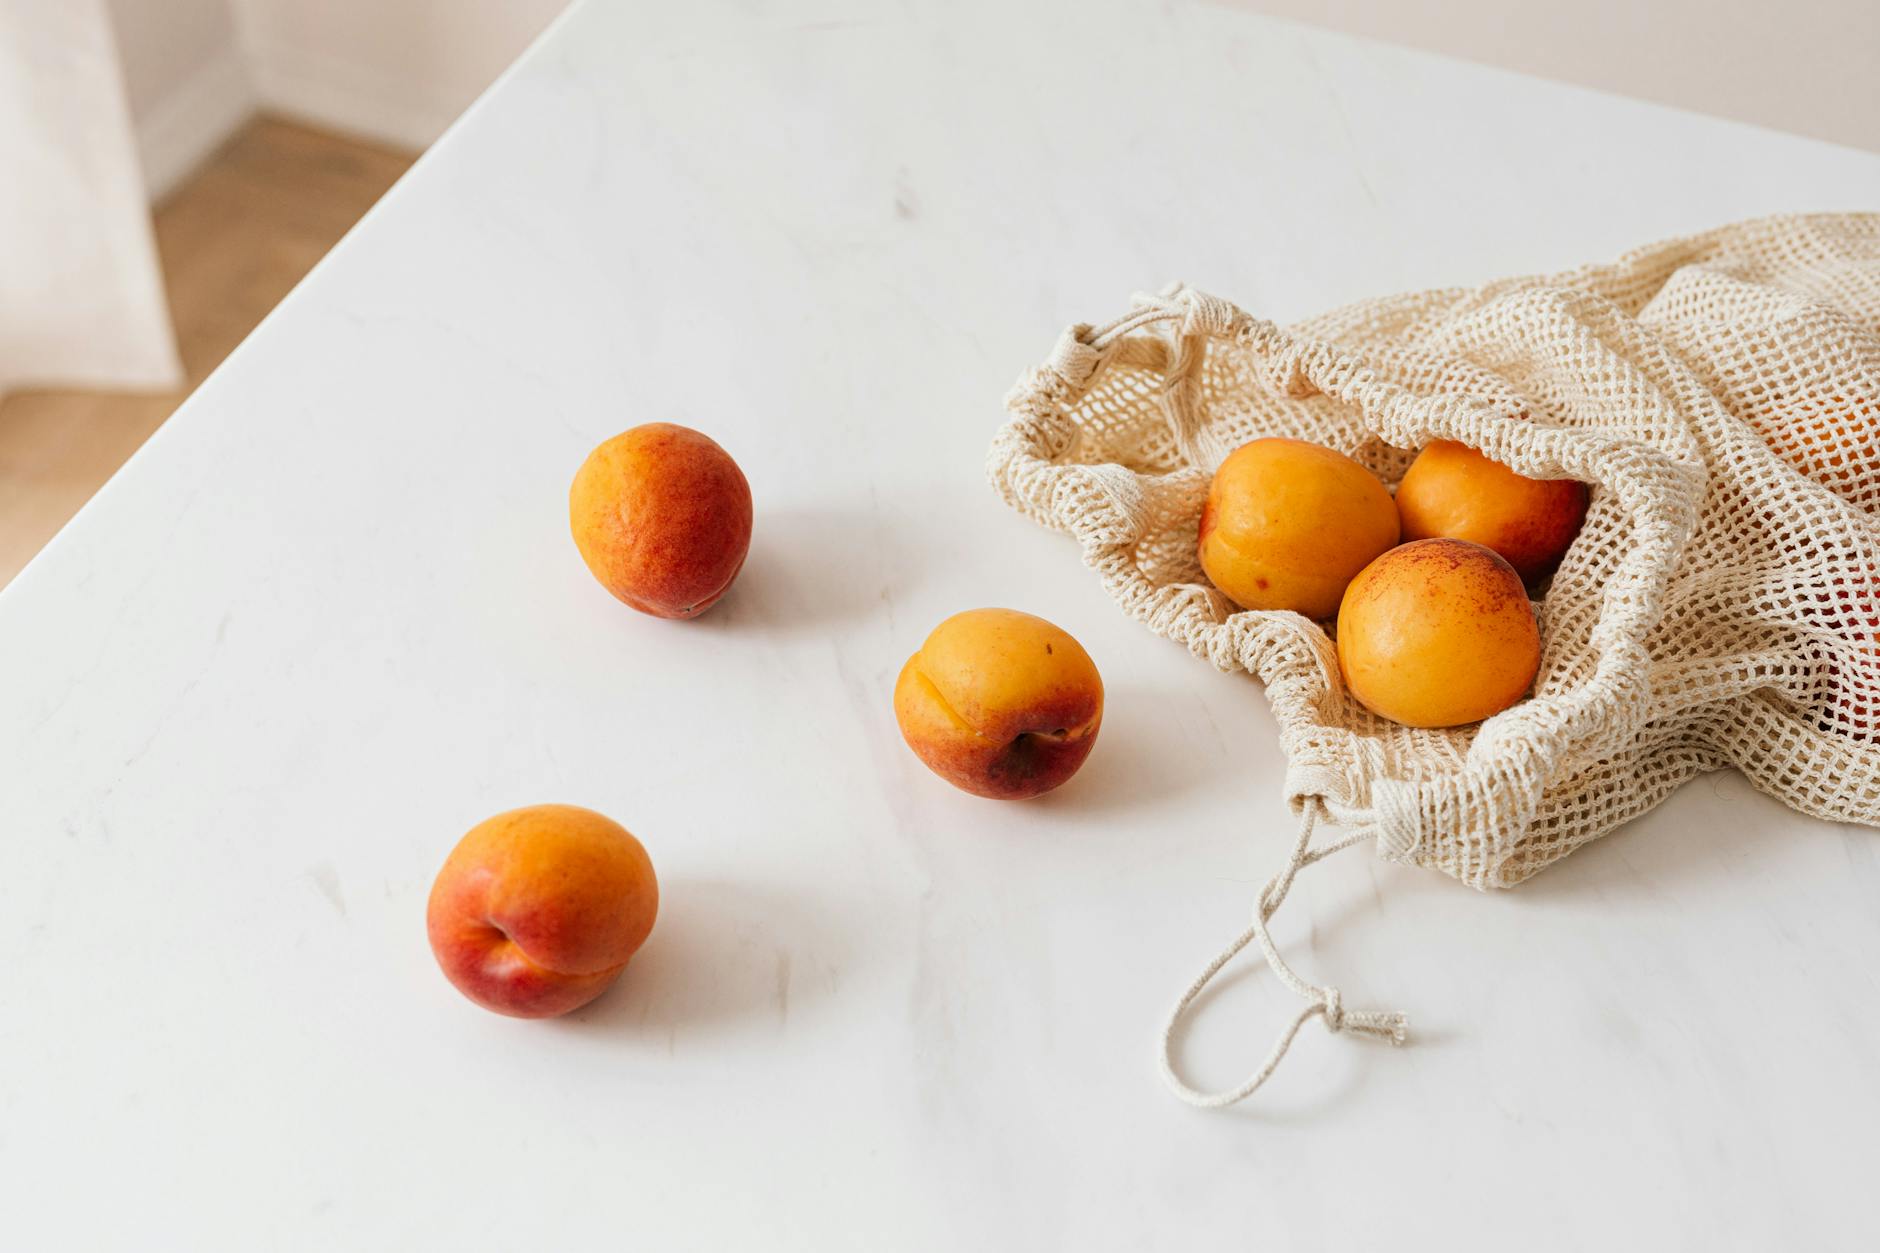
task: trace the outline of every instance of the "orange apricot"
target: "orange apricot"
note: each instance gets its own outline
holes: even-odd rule
[[[436,878],[427,908],[427,932],[435,957],[450,982],[474,1003],[499,1014],[527,1018],[556,1017],[594,1000],[612,984],[649,935],[658,910],[658,887],[651,862],[639,841],[616,822],[583,807],[550,804],[499,813],[470,830],[455,847]]]
[[[1095,664],[1074,637],[1039,617],[1008,609],[979,609],[956,614],[938,625],[901,671],[892,697],[897,721],[909,748],[935,773],[966,792],[997,799],[1021,799],[1041,794],[1066,782],[1081,766],[1095,744],[1103,707],[1103,686]]]
[[[1424,447],[1400,481],[1396,498],[1405,540],[1450,537],[1482,544],[1500,554],[1526,580],[1535,580],[1554,570],[1580,530],[1589,504],[1586,484],[1572,480],[1535,480],[1524,476],[1459,442],[1437,440]]]
[[[577,472],[570,490],[570,522],[575,543],[594,577],[621,602],[648,614],[668,618],[693,618],[715,604],[735,579],[749,550],[753,513],[750,487],[736,462],[714,441],[696,430],[669,423],[651,423],[633,428],[596,446]]]
[[[1386,553],[1361,571],[1346,589],[1338,616],[1336,650],[1346,685],[1353,696],[1373,712],[1408,726],[1436,728],[1468,724],[1498,713],[1520,700],[1532,683],[1540,661],[1540,637],[1522,579],[1507,561],[1485,546],[1461,540],[1438,538],[1409,542]]]
[[[1399,539],[1399,518],[1389,493],[1377,476],[1340,452],[1305,441],[1275,437],[1253,440],[1231,453],[1216,471],[1200,518],[1197,551],[1202,569],[1217,588],[1243,609],[1296,611],[1316,620],[1332,617],[1349,580]]]

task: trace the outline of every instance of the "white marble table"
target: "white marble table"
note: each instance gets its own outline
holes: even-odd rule
[[[1871,1136],[1880,1107],[1880,834],[1803,820],[1720,774],[1515,892],[1493,897],[1352,852],[1304,877],[1276,929],[1304,969],[1414,1017],[1404,1050],[1306,1031],[1278,1078],[1247,1107],[1209,1115],[1176,1104],[1151,1070],[1156,1024],[1195,966],[1237,927],[1290,830],[1262,697],[1121,618],[1062,540],[1008,513],[981,480],[1001,393],[1067,323],[1121,312],[1130,291],[1181,276],[1283,319],[1370,293],[1592,261],[1657,237],[1770,210],[1880,204],[1880,158],[1313,32],[1210,3],[661,5],[593,1],[559,25],[416,169],[0,599],[0,1236],[7,1249],[1127,1249],[1404,1247],[1872,1247]],[[472,1009],[434,969],[421,920],[430,879],[455,837],[489,812],[544,799],[596,806],[644,836],[666,887],[660,926],[617,990],[569,1021],[518,1023]],[[941,616],[980,603],[1032,609],[1076,632],[1105,671],[1110,711],[1086,774],[1039,803],[975,801],[930,777],[897,740],[888,697],[897,666]],[[758,498],[756,546],[734,594],[694,625],[637,617],[597,589],[565,534],[566,482],[593,442],[655,417],[706,428],[740,457]],[[1265,975],[1232,981],[1185,1049],[1197,1082],[1238,1079],[1296,1003]]]

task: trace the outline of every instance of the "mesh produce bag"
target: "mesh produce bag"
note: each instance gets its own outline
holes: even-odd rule
[[[1818,818],[1880,824],[1880,214],[1759,220],[1640,249],[1607,266],[1362,302],[1284,330],[1198,291],[1174,287],[1104,327],[1074,326],[1010,395],[988,467],[995,486],[1016,509],[1079,540],[1085,560],[1125,612],[1216,665],[1263,679],[1288,762],[1284,788],[1302,823],[1291,857],[1257,901],[1252,923],[1182,996],[1164,1033],[1162,1068],[1179,1095],[1198,1104],[1229,1104],[1259,1087],[1307,1020],[1402,1041],[1402,1016],[1343,1008],[1336,990],[1300,978],[1277,953],[1265,925],[1300,868],[1337,849],[1370,841],[1380,857],[1441,870],[1476,888],[1508,887],[1653,807],[1693,774],[1734,765],[1760,789]],[[1410,729],[1371,714],[1345,692],[1327,631],[1294,613],[1239,610],[1204,579],[1196,556],[1197,518],[1214,468],[1238,445],[1265,434],[1297,437],[1340,449],[1394,484],[1418,449],[1435,438],[1462,441],[1531,478],[1577,478],[1592,487],[1586,524],[1536,605],[1544,651],[1531,698],[1477,725],[1445,730]],[[1259,1070],[1234,1090],[1202,1094],[1178,1079],[1169,1059],[1169,1033],[1209,977],[1251,941],[1305,1004]],[[1346,833],[1329,845],[1314,838],[1323,824]]]

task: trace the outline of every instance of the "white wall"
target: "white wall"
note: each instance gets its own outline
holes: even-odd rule
[[[568,0],[232,0],[261,98],[267,108],[341,130],[411,148],[424,148],[565,8]]]
[[[234,17],[227,0],[106,0],[115,32],[146,187],[152,201],[163,196],[253,113],[258,99],[247,68]]]
[[[332,128],[411,148],[424,148],[565,6],[568,0],[108,0],[117,27],[147,180],[159,193],[222,140],[256,105]],[[1504,0],[1217,0],[1227,4],[1880,151],[1880,77],[1871,67],[1880,45],[1880,2],[1861,0],[1579,0],[1571,4],[1508,3]],[[690,0],[592,0],[620,4],[686,3]]]
[[[115,30],[144,178],[151,200],[160,199],[260,108],[403,147],[422,150],[564,9],[569,0],[106,0]]]
[[[170,387],[181,379],[137,165],[123,79],[106,10],[101,0],[0,0],[0,154],[5,160],[0,190],[0,391],[27,386]]]
[[[1506,0],[1223,0],[1228,4],[1506,68],[1868,149],[1880,151],[1880,3],[1868,0],[1574,0],[1570,3],[1510,3]]]

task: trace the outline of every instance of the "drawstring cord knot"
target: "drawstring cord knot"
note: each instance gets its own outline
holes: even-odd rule
[[[1408,1037],[1408,1019],[1402,1012],[1344,1008],[1339,989],[1311,984],[1297,974],[1279,953],[1267,925],[1286,897],[1300,869],[1371,837],[1368,832],[1360,832],[1318,849],[1311,844],[1323,803],[1314,797],[1305,802],[1300,832],[1286,866],[1262,888],[1250,926],[1216,956],[1186,990],[1169,1015],[1162,1031],[1160,1069],[1165,1081],[1182,1101],[1211,1109],[1236,1103],[1255,1092],[1276,1070],[1299,1030],[1313,1017],[1321,1017],[1328,1032],[1337,1034],[1348,1030],[1402,1044]],[[1236,1088],[1211,1093],[1192,1088],[1174,1072],[1172,1057],[1174,1032],[1193,1003],[1216,975],[1248,945],[1257,941],[1274,976],[1307,1002],[1284,1030],[1258,1071]]]
[[[1335,1034],[1341,1031],[1344,1025],[1344,1014],[1341,995],[1337,988],[1324,988],[1322,992],[1321,1000],[1324,1023],[1328,1031]]]

